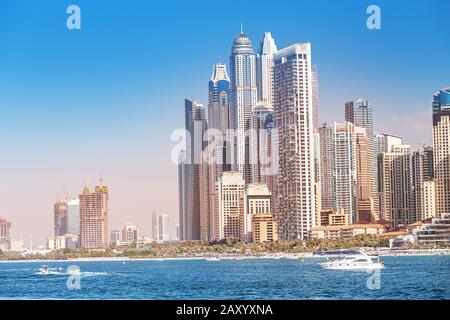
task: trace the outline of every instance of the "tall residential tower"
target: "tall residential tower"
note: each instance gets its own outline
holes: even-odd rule
[[[278,131],[279,149],[278,174],[276,186],[276,212],[278,220],[279,233],[280,239],[306,239],[310,228],[315,226],[315,195],[314,190],[315,182],[313,136],[313,116],[311,54],[311,43],[295,44],[279,51],[274,56],[274,102],[275,124]]]

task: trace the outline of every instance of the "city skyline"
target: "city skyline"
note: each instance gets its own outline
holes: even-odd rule
[[[450,70],[443,51],[442,56],[433,51],[434,60],[440,60],[439,68],[433,60],[411,73],[407,66],[416,65],[415,58],[410,56],[400,58],[401,52],[381,64],[387,72],[392,72],[392,62],[402,77],[393,72],[387,80],[376,66],[375,58],[395,36],[391,8],[399,10],[401,6],[382,2],[383,26],[378,35],[364,28],[366,18],[364,4],[341,14],[356,17],[346,28],[356,28],[356,38],[367,45],[368,51],[352,59],[343,57],[345,53],[328,50],[337,43],[322,33],[323,39],[314,31],[324,20],[300,22],[300,26],[309,23],[309,29],[291,32],[279,18],[263,26],[252,17],[234,17],[221,26],[222,33],[217,45],[207,45],[214,50],[205,61],[198,56],[190,66],[175,64],[180,70],[169,69],[166,74],[157,73],[157,79],[143,76],[132,63],[128,69],[120,62],[121,72],[107,75],[115,77],[125,74],[126,81],[136,77],[133,83],[111,97],[106,87],[92,86],[84,73],[94,73],[94,80],[101,80],[97,74],[107,70],[108,63],[114,63],[117,53],[92,70],[91,62],[84,65],[83,61],[103,61],[101,56],[92,56],[80,49],[72,57],[66,46],[70,44],[86,49],[83,37],[91,32],[98,32],[89,37],[88,45],[92,45],[92,38],[103,34],[101,26],[88,20],[79,35],[65,34],[66,30],[55,31],[63,44],[52,44],[56,54],[61,54],[83,72],[76,72],[71,66],[67,71],[63,58],[56,65],[73,76],[66,85],[58,84],[55,89],[61,92],[52,96],[54,81],[65,77],[54,69],[46,73],[40,68],[47,66],[50,61],[43,60],[33,73],[25,70],[33,60],[24,53],[16,58],[6,51],[0,54],[0,64],[5,70],[0,79],[0,107],[4,112],[0,119],[0,132],[4,138],[12,135],[12,139],[2,139],[5,154],[0,163],[6,170],[4,182],[0,187],[0,216],[13,222],[12,236],[35,234],[36,240],[52,233],[52,205],[57,195],[71,194],[77,195],[88,176],[97,176],[99,171],[103,173],[111,190],[110,229],[116,229],[128,220],[135,221],[144,234],[149,234],[152,210],[168,213],[174,221],[178,215],[178,203],[170,200],[177,197],[176,167],[170,162],[170,131],[183,127],[182,101],[185,97],[196,96],[201,104],[207,105],[207,85],[213,64],[223,62],[229,67],[227,59],[234,35],[239,32],[239,21],[244,19],[244,29],[253,40],[254,52],[264,32],[270,31],[280,49],[291,43],[311,41],[313,48],[314,64],[318,64],[320,105],[320,121],[343,121],[343,104],[361,96],[371,102],[375,120],[375,131],[401,135],[414,150],[417,142],[431,143],[431,97],[439,89],[448,85],[445,70]],[[168,86],[169,77],[182,73],[193,74],[193,78],[176,94],[164,97],[147,88]],[[13,28],[2,27],[2,32],[11,36],[20,35],[31,43],[20,45],[8,42],[8,37],[1,38],[1,45],[12,45],[11,53],[32,44],[28,34],[20,32],[22,24]],[[96,5],[80,1],[84,15],[95,14]],[[32,20],[37,26],[37,33],[50,27],[49,23],[59,23],[52,19],[47,22]],[[129,35],[138,25],[131,23],[118,34],[123,37]],[[337,75],[354,60],[356,65],[348,70],[344,82]],[[141,57],[140,63],[151,76],[153,65]],[[197,44],[203,40],[192,37],[180,37],[180,46],[192,40]],[[156,114],[162,121],[155,119],[154,109],[159,105],[171,110]],[[32,193],[26,202],[21,201],[25,184]],[[445,26],[438,23],[435,32],[444,37]],[[35,97],[34,102],[19,96],[24,91]],[[48,15],[59,11],[46,5],[36,10],[49,10]],[[16,76],[8,64],[16,66],[24,61]],[[405,37],[414,34],[421,25],[413,25]],[[416,9],[400,13],[413,17],[419,13]],[[39,74],[44,74],[44,82],[34,88]],[[11,5],[8,10],[20,11],[22,4]],[[427,79],[406,79],[416,73]],[[310,4],[306,4],[315,14],[316,19],[318,8]],[[139,199],[148,199],[145,206],[137,205]],[[326,26],[331,27],[336,21],[333,15]],[[109,50],[116,49],[111,41],[106,41]],[[136,42],[129,41],[129,51],[136,47]],[[435,39],[427,29],[428,42]],[[425,50],[417,55],[431,55],[431,51]],[[35,223],[33,229],[26,223],[31,219]],[[108,12],[117,13],[117,8],[107,8]],[[331,33],[342,36],[340,28]],[[158,39],[161,44],[167,44],[163,36]],[[329,89],[339,82],[339,90]],[[140,3],[133,11],[146,6]],[[326,9],[332,10],[334,5],[327,4]],[[85,121],[83,115],[96,120]],[[22,82],[20,76],[27,76],[27,81]],[[410,39],[409,45],[413,46],[416,40]],[[426,141],[419,140],[426,132]],[[43,58],[43,52],[37,52],[38,57]],[[58,155],[65,160],[56,162]],[[396,84],[397,93],[390,88]],[[372,39],[363,42],[363,36]],[[47,59],[53,56],[47,51]],[[337,65],[330,69],[331,62]],[[336,48],[343,50],[345,45]],[[176,82],[177,87],[184,85]],[[158,150],[156,156],[152,150]]]

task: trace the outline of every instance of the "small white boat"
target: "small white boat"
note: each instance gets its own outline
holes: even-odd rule
[[[365,254],[361,253],[362,254],[353,255],[346,257],[342,259],[328,261],[320,264],[324,269],[333,270],[369,270],[384,269],[384,262],[379,260],[379,257],[374,257],[369,256]],[[374,261],[375,258],[378,260]]]
[[[50,274],[50,271],[48,267],[46,266],[41,266],[43,267],[39,268],[39,271],[43,274],[47,275]]]

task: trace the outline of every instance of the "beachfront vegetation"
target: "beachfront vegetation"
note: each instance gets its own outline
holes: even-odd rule
[[[99,258],[103,257],[107,258],[120,257],[138,258],[159,257],[184,257],[216,255],[226,254],[241,255],[263,255],[269,253],[302,253],[323,250],[330,250],[356,248],[377,248],[388,247],[389,243],[389,239],[385,237],[378,237],[371,235],[359,235],[352,238],[324,239],[305,241],[294,240],[263,243],[244,243],[233,239],[217,241],[212,243],[204,241],[186,241],[170,243],[161,243],[151,242],[142,247],[137,248],[135,244],[118,247],[112,246],[104,250],[66,249],[52,251],[46,254],[36,254],[23,256],[18,253],[0,253],[0,259],[9,259],[13,260],[22,259],[43,259],[60,260],[82,258]],[[448,248],[448,245],[440,246],[425,246],[413,245],[412,249]]]

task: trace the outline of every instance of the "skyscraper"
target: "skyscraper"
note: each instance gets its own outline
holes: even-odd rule
[[[390,222],[392,227],[395,227],[416,222],[416,213],[414,207],[415,199],[412,191],[411,174],[411,155],[409,145],[393,145],[390,152],[380,154],[379,159],[380,191],[381,191],[381,220]]]
[[[80,235],[80,203],[79,199],[68,199],[67,202],[67,207],[66,228],[66,234],[70,234],[78,236]]]
[[[334,174],[333,170],[334,166],[333,135],[333,128],[330,127],[324,122],[318,130],[319,134],[320,152],[320,164],[319,171],[320,169],[321,207],[322,210],[330,210],[334,208],[335,196],[333,184]]]
[[[378,159],[378,155],[384,152],[385,153],[389,153],[392,148],[392,146],[397,145],[402,145],[403,143],[403,138],[400,136],[395,135],[386,133],[382,133],[380,134],[375,134],[374,137],[374,148],[375,154]]]
[[[183,239],[188,240],[200,240],[200,219],[201,193],[200,186],[202,182],[201,177],[201,171],[203,151],[206,144],[203,139],[207,128],[206,112],[203,106],[197,102],[185,99],[185,128],[188,134],[186,141],[186,147],[184,159],[184,166],[178,168],[183,171],[183,189],[180,194],[184,195],[183,217],[180,221],[184,227],[183,235]]]
[[[315,132],[318,130],[319,126],[319,99],[318,78],[318,74],[317,65],[312,65],[312,70],[311,68],[312,74],[312,88],[313,118],[313,127]]]
[[[271,106],[273,103],[273,55],[277,52],[277,48],[274,40],[270,32],[264,32],[262,41],[261,41],[256,59],[256,68],[257,86],[258,100],[266,103]]]
[[[374,150],[375,140],[373,126],[373,113],[368,101],[361,98],[345,103],[345,121],[350,122],[359,127],[365,128],[366,132],[368,145],[367,150],[369,154],[369,166],[371,182],[370,187],[371,196],[374,202],[374,215],[377,219],[379,216],[378,189],[377,156]]]
[[[312,87],[311,56],[311,47],[309,42],[301,44],[295,44],[279,51],[274,56],[274,101],[275,123],[278,133],[278,149],[279,153],[278,162],[278,173],[276,187],[277,198],[275,205],[279,228],[279,235],[281,239],[306,239],[310,228],[315,225],[314,164],[313,135]]]
[[[216,207],[213,213],[216,215],[212,229],[212,240],[229,239],[233,239],[245,241],[245,220],[244,189],[245,182],[244,181],[241,173],[230,171],[228,172],[223,172],[216,183],[215,199],[214,203]]]
[[[164,214],[160,214],[162,215],[158,215],[157,224],[157,228],[158,232],[157,241],[164,241],[162,242],[170,241],[169,228],[169,216]]]
[[[418,150],[413,152],[411,156],[411,175],[412,191],[415,202],[412,203],[417,216],[416,215],[417,220],[426,219],[426,217],[434,216],[435,212],[430,212],[429,210],[434,207],[431,203],[431,198],[435,200],[434,186],[433,151],[431,146],[422,145]]]
[[[246,182],[251,181],[251,169],[249,165],[249,139],[246,135],[250,122],[251,113],[257,101],[256,71],[255,58],[250,38],[242,32],[235,37],[231,51],[230,62],[231,88],[231,124],[234,131],[233,142],[234,147],[233,170],[242,173]]]
[[[333,176],[334,208],[342,208],[347,215],[348,213],[351,224],[357,221],[356,185],[357,184],[356,157],[356,150],[355,127],[352,123],[348,122],[344,123],[334,123],[333,130]]]
[[[95,191],[92,193],[86,185],[79,197],[80,203],[80,244],[81,248],[90,249],[100,249],[105,248],[108,244],[108,211],[109,189],[101,180],[99,185],[95,187]]]
[[[178,182],[179,204],[179,228],[180,232],[179,239],[184,241],[187,234],[187,224],[186,220],[187,218],[187,200],[189,196],[189,192],[188,187],[186,176],[188,167],[186,163],[186,151],[181,149],[178,159]],[[152,228],[152,237],[155,237],[155,233]]]
[[[436,92],[433,97],[433,101],[432,105],[433,109],[433,148],[434,170],[435,183],[436,201],[436,217],[440,218],[442,214],[450,212],[450,87],[447,87]]]
[[[57,236],[62,236],[66,234],[66,230],[67,208],[67,202],[65,201],[57,201],[54,205],[54,235]]]
[[[205,147],[200,170],[200,194],[201,198],[200,203],[200,239],[205,240],[210,240],[211,232],[210,228],[214,214],[214,200],[215,182],[222,172],[231,170],[232,152],[232,138],[230,134],[231,125],[230,108],[230,81],[224,64],[216,64],[213,69],[213,73],[209,83],[208,124],[208,129],[207,134],[208,146]]]
[[[228,144],[228,133],[231,128],[230,101],[230,80],[227,73],[225,64],[218,63],[214,65],[213,71],[209,85],[209,90],[208,95],[209,99],[208,106],[208,129],[214,129],[220,131],[222,136],[222,141],[219,140],[214,156],[216,157],[215,164],[222,165],[217,169],[221,170],[228,171],[231,169],[231,154],[229,154],[232,149]]]
[[[356,176],[357,180],[356,189],[356,223],[368,223],[378,221],[379,219],[378,209],[375,208],[375,203],[379,203],[376,200],[378,196],[377,192],[373,193],[372,182],[373,184],[373,171],[371,170],[371,166],[373,158],[373,154],[370,150],[371,146],[369,141],[371,140],[367,135],[366,129],[361,127],[355,126],[354,130],[355,134],[355,140]]]
[[[273,125],[273,109],[268,103],[260,102],[255,106],[251,115],[250,126],[251,131],[249,137],[251,173],[251,177],[250,182],[262,182],[262,180],[265,176],[272,175],[271,165],[272,157],[272,141],[271,141]]]
[[[5,219],[0,218],[0,243],[4,244],[4,247],[7,247],[9,250],[9,245],[11,238],[10,239],[10,234],[11,222]]]

